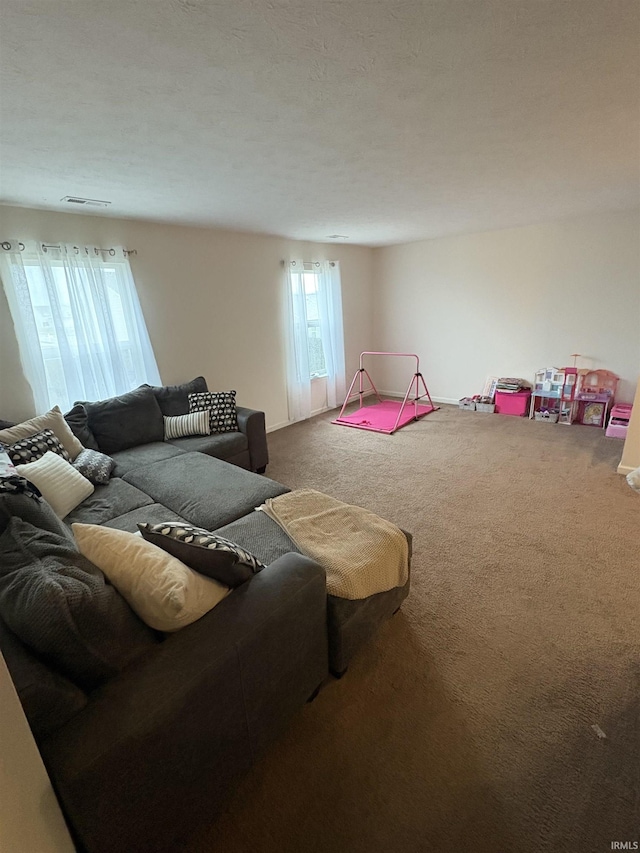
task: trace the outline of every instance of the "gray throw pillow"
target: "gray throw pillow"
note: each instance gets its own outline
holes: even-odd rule
[[[100,451],[109,455],[128,448],[152,442],[162,442],[164,438],[164,429],[163,416],[151,386],[141,386],[131,392],[101,401],[91,402],[82,402],[88,414],[89,427],[95,437]]]
[[[145,539],[161,548],[194,570],[232,588],[240,585],[265,567],[258,559],[245,549],[226,539],[211,532],[184,522],[169,522],[165,523],[138,523],[138,528]]]
[[[163,415],[169,417],[185,414],[189,413],[189,394],[195,393],[206,392],[208,389],[206,381],[203,376],[199,376],[188,382],[182,384],[165,386],[144,386],[151,388],[157,400]]]
[[[84,405],[77,403],[70,411],[64,414],[64,418],[72,432],[84,447],[98,451],[99,449],[98,444],[88,425],[88,414]]]
[[[87,700],[86,694],[60,674],[47,666],[30,652],[0,619],[0,646],[14,685],[33,734],[37,740],[57,730],[86,706]]]
[[[0,539],[0,616],[9,628],[30,650],[85,690],[91,690],[115,674],[156,642],[156,636],[133,612],[114,587],[107,583],[101,571],[82,555],[68,539],[38,528],[18,518],[12,518]]]
[[[77,470],[92,483],[95,485],[106,485],[109,481],[112,472],[116,464],[115,460],[109,456],[93,449],[85,448],[76,458],[72,463],[73,467]]]

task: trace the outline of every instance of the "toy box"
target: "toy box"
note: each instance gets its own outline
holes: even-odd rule
[[[531,393],[529,390],[512,393],[495,390],[495,412],[500,414],[524,417],[528,414]]]

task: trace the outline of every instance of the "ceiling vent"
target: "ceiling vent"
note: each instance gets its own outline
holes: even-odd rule
[[[65,196],[60,201],[76,205],[80,205],[90,207],[97,207],[104,208],[109,206],[112,202],[102,200],[92,199],[70,196]]]
[[[327,235],[326,239],[343,239],[345,240],[350,238],[346,235],[334,234],[330,235]]]

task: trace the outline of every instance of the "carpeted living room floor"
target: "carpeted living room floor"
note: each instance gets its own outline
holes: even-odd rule
[[[616,472],[623,444],[592,427],[551,425],[518,418],[467,412],[447,406],[391,436],[331,425],[332,412],[271,434],[269,476],[294,488],[311,487],[372,510],[413,533],[412,590],[404,606],[360,653],[341,681],[329,680],[316,700],[304,708],[231,797],[222,816],[188,848],[190,853],[389,853],[395,851],[473,851],[479,853],[605,853],[614,841],[640,841],[640,498]]]

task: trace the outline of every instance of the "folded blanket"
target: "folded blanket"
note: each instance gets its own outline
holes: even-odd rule
[[[404,585],[408,578],[408,544],[405,536],[398,527],[365,509],[347,504],[311,489],[300,489],[268,500],[260,508],[283,528],[302,553],[318,562],[325,570],[327,578],[327,590],[331,595],[348,599],[360,599]]]

